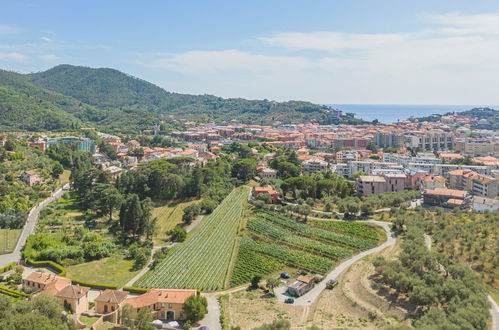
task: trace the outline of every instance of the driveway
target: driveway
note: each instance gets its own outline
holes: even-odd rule
[[[364,257],[381,251],[390,246],[394,245],[396,241],[395,234],[390,230],[391,223],[373,220],[361,221],[375,224],[383,228],[387,235],[387,240],[381,245],[366,251],[364,251],[350,258],[339,265],[311,290],[302,296],[297,298],[295,298],[294,305],[304,306],[313,304],[315,301],[326,287],[327,281],[336,279],[341,273],[349,268],[353,264]],[[274,290],[277,298],[281,302],[290,297],[286,293],[286,287],[281,286]]]
[[[200,326],[205,326],[212,330],[222,330],[220,319],[220,306],[218,300],[216,296],[211,294],[202,294],[207,298],[208,304],[208,313],[206,314],[204,319],[199,322]]]
[[[25,245],[28,236],[34,233],[39,216],[42,209],[50,203],[58,199],[66,192],[69,187],[69,184],[65,184],[63,187],[53,192],[51,196],[41,202],[33,207],[30,211],[23,229],[15,248],[13,252],[8,254],[0,255],[0,266],[2,266],[12,262],[18,262],[21,258],[21,252]]]

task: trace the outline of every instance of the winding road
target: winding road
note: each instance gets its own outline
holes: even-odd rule
[[[13,252],[12,253],[0,255],[0,266],[19,261],[21,258],[21,254],[26,242],[29,235],[34,233],[40,214],[41,210],[45,207],[50,203],[60,198],[69,188],[69,184],[65,184],[62,188],[60,188],[51,194],[51,196],[47,198],[32,208],[29,213],[26,222]]]
[[[315,301],[326,287],[327,281],[334,280],[343,272],[356,262],[364,257],[381,251],[390,246],[394,245],[396,241],[395,235],[390,228],[391,223],[373,220],[358,221],[356,222],[363,222],[376,224],[384,229],[387,235],[387,240],[382,244],[376,247],[366,251],[364,251],[339,264],[335,269],[325,276],[326,277],[311,290],[302,296],[294,299],[294,305],[304,306],[313,304]],[[291,296],[286,294],[286,286],[282,286],[274,289],[277,299],[282,302]],[[335,220],[339,222],[344,220]],[[329,221],[336,221],[334,220],[326,220]]]

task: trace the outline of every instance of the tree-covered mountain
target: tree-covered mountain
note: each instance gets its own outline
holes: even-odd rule
[[[68,65],[60,65],[46,71],[29,74],[21,74],[0,70],[0,87],[8,88],[2,92],[8,96],[0,99],[0,107],[5,115],[0,118],[0,126],[18,129],[63,129],[83,125],[97,126],[114,129],[140,129],[157,123],[161,120],[167,122],[174,118],[202,121],[213,121],[220,122],[234,120],[245,123],[268,124],[277,121],[288,123],[299,123],[313,120],[322,123],[330,123],[331,119],[325,106],[299,101],[278,102],[266,100],[249,100],[238,98],[226,99],[210,95],[194,95],[171,93],[151,83],[113,69],[105,68],[98,69]],[[362,121],[349,117],[342,122]],[[25,123],[17,121],[25,118]]]
[[[499,110],[494,109],[486,107],[480,107],[478,108],[473,108],[469,110],[458,112],[449,112],[442,115],[438,114],[434,114],[429,116],[416,118],[412,118],[411,121],[417,120],[420,122],[428,121],[429,122],[435,122],[440,121],[441,117],[445,116],[454,115],[459,115],[470,118],[478,120],[470,126],[473,128],[479,128],[492,129],[496,130],[499,129]]]

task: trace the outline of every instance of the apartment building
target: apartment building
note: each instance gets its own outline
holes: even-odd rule
[[[499,157],[499,142],[491,139],[467,139],[462,141],[457,141],[455,147],[456,151],[458,151],[466,155],[473,156],[492,156]]]
[[[457,206],[462,208],[466,208],[470,206],[471,200],[471,195],[467,191],[441,188],[430,190],[426,190],[423,195],[423,202],[428,205],[441,206],[453,207]]]
[[[417,133],[410,135],[405,136],[409,140],[409,145],[413,148],[418,148],[425,151],[442,150],[450,150],[454,148],[454,136],[453,134],[441,131],[427,131],[429,132]]]
[[[387,173],[380,175],[360,176],[357,180],[357,194],[361,196],[366,196],[374,194],[380,194],[388,192],[392,192],[403,191],[405,188],[405,184],[406,176],[401,173]]]
[[[403,146],[404,144],[404,138],[403,134],[398,133],[394,133],[376,132],[374,138],[374,142],[378,147],[385,148],[398,148]]]
[[[498,195],[498,180],[492,177],[481,175],[473,171],[469,170],[457,170],[449,172],[449,178],[450,188],[455,189],[464,190],[469,192],[475,196],[494,198]]]
[[[325,161],[314,157],[314,158],[309,159],[302,162],[302,170],[304,175],[309,175],[318,172],[324,173],[328,171],[329,169],[328,162]]]

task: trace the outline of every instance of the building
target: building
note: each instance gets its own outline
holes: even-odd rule
[[[35,293],[43,291],[53,294],[55,294],[67,286],[71,284],[71,280],[66,278],[42,272],[34,272],[24,279],[23,278],[22,286],[22,290],[27,293]]]
[[[263,179],[276,179],[277,177],[277,171],[273,169],[266,168],[262,168],[259,172],[258,170],[258,175]]]
[[[386,184],[385,191],[388,192],[393,192],[404,191],[405,187],[405,185],[406,175],[402,173],[388,173],[382,175],[385,179]]]
[[[444,177],[431,174],[427,174],[419,179],[419,189],[423,191],[426,190],[433,190],[439,188],[446,188],[445,183],[445,179]]]
[[[35,171],[31,170],[26,170],[28,171],[23,171],[20,176],[20,179],[24,182],[30,186],[33,186],[42,182],[43,181],[38,175]]]
[[[254,187],[253,190],[252,194],[253,198],[256,198],[258,195],[263,194],[269,194],[272,198],[272,203],[277,203],[279,198],[279,193],[276,191],[271,187]]]
[[[106,289],[99,294],[94,300],[95,304],[95,312],[98,314],[106,315],[106,321],[114,323],[120,323],[120,312],[124,301],[129,294],[125,291]]]
[[[316,172],[326,173],[329,169],[328,164],[326,161],[319,159],[314,157],[314,158],[309,159],[302,162],[302,170],[304,175],[308,175],[312,174]]]
[[[299,297],[303,295],[312,289],[315,285],[315,279],[313,275],[302,275],[297,278],[297,279],[289,281],[286,285],[287,285],[287,292],[292,296]]]
[[[57,146],[63,144],[74,146],[79,150],[91,152],[92,154],[96,152],[96,147],[92,139],[88,138],[74,137],[58,137],[56,138],[48,138],[46,142],[46,147],[47,149],[53,146]]]
[[[69,308],[74,314],[79,314],[88,310],[88,292],[91,288],[78,285],[69,285],[64,288],[54,295],[64,304],[65,308]]]
[[[464,190],[470,192],[475,196],[480,196],[484,197],[495,198],[498,194],[498,180],[492,177],[481,175],[473,171],[469,170],[454,170],[449,173],[450,188],[455,189]]]
[[[384,177],[380,176],[360,176],[357,180],[357,194],[361,196],[366,196],[376,194],[380,194],[386,192],[386,181]]]
[[[404,137],[403,135],[399,133],[395,133],[377,132],[374,137],[374,142],[378,147],[385,148],[399,148],[403,146],[404,144]]]
[[[486,212],[484,211],[492,212],[498,210],[499,210],[499,200],[495,199],[476,196],[474,196],[473,199],[472,203],[472,207],[475,211],[480,212]]]
[[[196,290],[186,289],[151,289],[151,290],[139,296],[127,298],[123,301],[123,305],[130,304],[136,313],[140,308],[149,308],[152,310],[154,319],[167,320],[185,320],[186,316],[183,311],[183,306],[186,300],[191,296],[196,295]]]
[[[473,156],[492,156],[499,157],[499,142],[488,139],[468,139],[456,142],[456,151],[460,152],[466,155]]]
[[[429,131],[421,133],[416,133],[405,137],[409,139],[409,145],[413,148],[419,148],[419,150],[427,151],[440,150],[450,150],[454,148],[454,134],[442,131]]]
[[[426,190],[423,195],[423,200],[425,204],[439,206],[446,206],[449,200],[455,204],[456,200],[462,201],[461,206],[464,208],[470,205],[471,201],[471,197],[467,191],[450,189],[440,188],[430,190]]]

